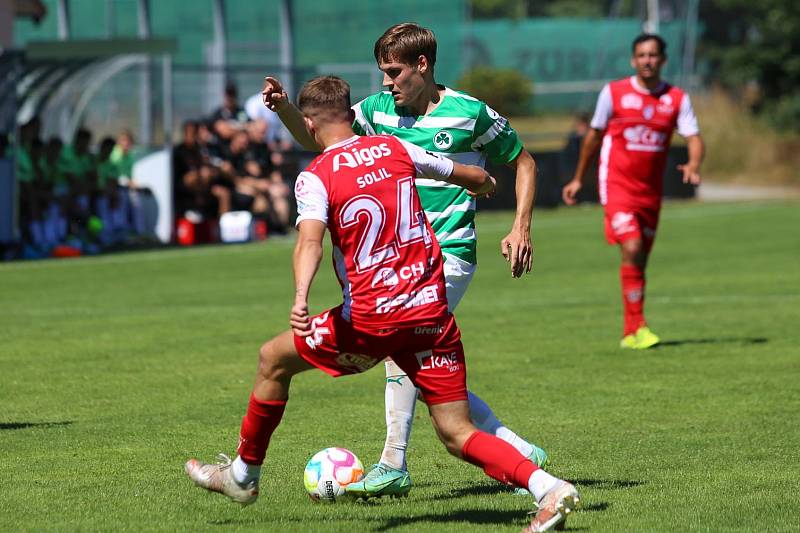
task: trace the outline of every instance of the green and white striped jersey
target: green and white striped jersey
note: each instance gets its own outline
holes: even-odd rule
[[[523,148],[518,136],[505,119],[483,102],[468,95],[445,87],[441,103],[430,114],[421,116],[413,115],[403,108],[396,108],[391,92],[382,92],[370,96],[353,106],[356,117],[353,125],[355,132],[362,135],[377,134],[390,134],[432,152],[441,154],[459,163],[484,166],[487,159],[500,164],[512,162]],[[417,178],[416,183],[422,204],[443,252],[457,257],[472,264],[476,264],[475,202],[462,187],[431,179]]]

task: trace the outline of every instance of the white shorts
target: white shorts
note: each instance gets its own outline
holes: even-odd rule
[[[468,286],[476,270],[477,266],[452,255],[443,254],[444,260],[444,271],[446,286],[446,295],[448,302],[448,310],[452,313],[466,292]]]

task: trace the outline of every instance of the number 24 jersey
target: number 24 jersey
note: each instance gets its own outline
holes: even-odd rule
[[[421,206],[414,182],[417,176],[444,180],[452,174],[453,162],[389,135],[354,136],[329,147],[299,175],[295,187],[298,210],[297,224],[309,219],[323,221],[331,234],[334,267],[343,291],[342,317],[361,329],[369,330],[420,325],[432,322],[448,314],[441,251]]]

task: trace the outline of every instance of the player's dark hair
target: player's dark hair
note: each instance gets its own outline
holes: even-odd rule
[[[666,56],[667,42],[661,37],[659,35],[647,33],[642,33],[634,39],[631,47],[632,53],[635,53],[636,47],[640,44],[647,41],[654,40],[658,44],[659,48],[659,55]]]
[[[395,60],[410,65],[416,64],[420,55],[425,56],[431,69],[436,63],[437,44],[434,34],[430,29],[424,28],[415,23],[402,23],[393,26],[386,30],[382,36],[376,41],[374,48],[374,55],[377,63]]]
[[[297,101],[298,108],[306,115],[316,118],[324,115],[327,120],[342,120],[349,121],[351,108],[350,97],[350,85],[344,80],[335,76],[318,76],[305,83],[298,94]]]

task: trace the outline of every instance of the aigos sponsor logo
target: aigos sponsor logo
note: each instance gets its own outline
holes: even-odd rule
[[[413,291],[396,295],[391,297],[381,297],[376,299],[376,314],[385,314],[399,308],[408,309],[431,304],[439,301],[438,287],[434,285],[424,287],[418,291]]]
[[[349,151],[344,151],[340,152],[334,156],[333,165],[333,171],[337,172],[342,166],[350,168],[356,168],[360,166],[372,166],[378,160],[384,157],[390,156],[392,152],[387,143],[378,144],[380,145],[361,148],[354,147]]]
[[[633,151],[642,151],[657,152],[664,151],[667,138],[667,134],[652,129],[644,125],[638,125],[626,128],[623,132],[623,137],[627,140],[626,149]]]
[[[456,351],[448,354],[438,355],[433,354],[431,350],[427,350],[425,351],[416,353],[415,355],[420,366],[420,370],[425,370],[446,369],[451,373],[459,371],[462,368]]]

